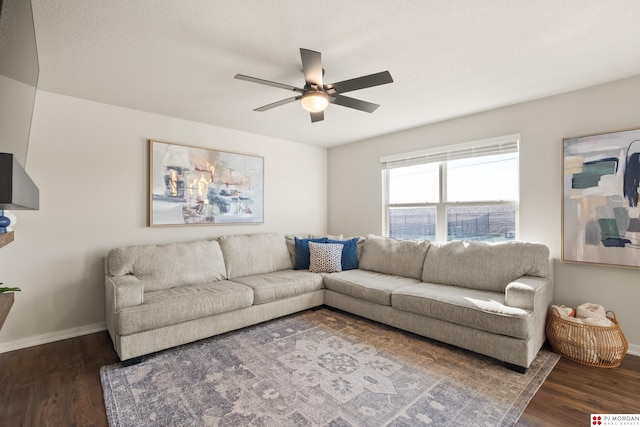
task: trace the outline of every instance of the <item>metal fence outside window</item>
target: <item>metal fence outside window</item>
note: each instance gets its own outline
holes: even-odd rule
[[[447,240],[477,240],[490,241],[515,240],[515,232],[516,220],[514,207],[456,207],[451,209],[447,216]],[[435,210],[428,208],[415,208],[411,209],[389,209],[389,236],[395,238],[417,240],[435,240],[436,232],[436,217]]]

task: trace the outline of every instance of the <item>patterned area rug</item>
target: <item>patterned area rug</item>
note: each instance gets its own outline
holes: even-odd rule
[[[308,311],[147,356],[139,365],[123,367],[119,364],[103,367],[101,374],[108,419],[111,426],[420,426],[511,426],[517,422],[528,403],[559,359],[555,353],[542,350],[525,375],[511,371],[495,360],[346,314],[323,308],[316,311]]]

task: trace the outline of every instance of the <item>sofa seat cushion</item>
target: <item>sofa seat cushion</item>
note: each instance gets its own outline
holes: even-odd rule
[[[392,308],[406,311],[497,334],[523,339],[529,338],[531,334],[532,316],[530,311],[518,308],[506,306],[504,302],[504,294],[488,291],[478,290],[446,285],[422,283],[403,287],[394,291],[392,297]]]
[[[323,281],[322,276],[308,271],[294,270],[283,270],[274,272],[257,275],[235,278],[234,281],[245,285],[253,290],[254,298],[254,304],[262,304],[316,291],[323,289]]]
[[[124,308],[118,311],[118,319],[117,330],[120,335],[129,335],[159,328],[209,316],[227,312],[251,306],[253,302],[253,291],[247,286],[225,280],[196,285],[176,287],[163,290],[148,292],[144,293],[144,302],[140,305]]]
[[[420,283],[418,280],[404,277],[365,270],[350,270],[342,272],[329,274],[324,279],[325,287],[332,291],[350,296],[367,301],[387,306],[391,306],[391,295],[394,290],[410,285]]]

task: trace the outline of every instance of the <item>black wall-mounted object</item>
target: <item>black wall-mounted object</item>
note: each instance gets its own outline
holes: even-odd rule
[[[14,154],[6,153],[0,153],[0,210],[39,210],[39,190],[16,158]]]
[[[39,210],[39,190],[23,168],[26,162],[39,69],[31,0],[0,0],[0,210]]]
[[[39,71],[37,49],[31,4],[30,0],[1,0],[0,5],[0,152],[16,154],[18,160],[23,166],[27,166],[27,156]]]

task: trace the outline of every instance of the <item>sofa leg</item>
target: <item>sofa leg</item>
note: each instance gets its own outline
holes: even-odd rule
[[[123,367],[127,367],[139,364],[142,360],[142,356],[137,356],[139,357],[136,357],[122,361],[122,363]]]
[[[509,368],[508,369],[512,370],[521,374],[526,374],[527,370],[527,368],[517,365],[506,362],[504,362],[505,367]]]

